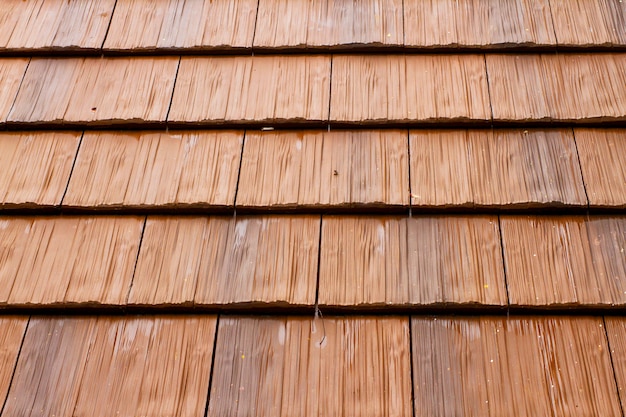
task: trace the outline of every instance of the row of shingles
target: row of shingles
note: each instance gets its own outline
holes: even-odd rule
[[[315,303],[331,309],[423,308],[513,307],[556,308],[571,306],[594,308],[626,305],[626,218],[622,216],[424,216],[400,217],[324,216],[320,223],[320,216],[282,216],[198,217],[160,216],[144,218],[125,216],[6,218],[0,222],[0,303],[5,307],[39,308],[54,306],[111,306],[240,308],[301,306],[311,308]]]
[[[622,318],[560,317],[331,317],[322,320],[291,317],[254,318],[221,316],[218,323],[215,316],[73,317],[8,317],[1,318],[0,404],[4,403],[3,416],[70,415],[200,415],[206,410],[209,416],[251,415],[266,416],[332,416],[350,414],[361,416],[476,416],[621,415],[620,402],[626,405],[624,393],[626,352],[623,341],[626,336],[626,323]]]
[[[516,1],[464,0],[460,2],[405,0],[377,0],[373,2],[346,2],[337,0],[302,2],[266,0],[241,0],[225,3],[206,0],[182,1],[168,0],[158,9],[148,0],[120,0],[69,2],[42,0],[28,2],[10,0],[0,13],[4,28],[0,33],[0,52],[54,51],[63,50],[74,51],[149,52],[183,50],[195,52],[204,51],[270,49],[296,49],[310,51],[316,48],[348,49],[358,47],[399,47],[420,48],[549,47],[626,46],[626,33],[623,29],[626,17],[626,8],[622,3],[609,0],[595,0],[573,6],[565,0]]]
[[[0,207],[6,208],[143,209],[199,208],[217,210],[237,208],[250,209],[288,209],[395,208],[406,207],[435,209],[458,208],[500,209],[562,207],[621,208],[626,206],[626,132],[620,129],[575,129],[531,130],[391,130],[272,132],[198,131],[144,132],[85,132],[81,141],[79,132],[3,133],[0,137],[0,165],[8,168],[0,172]]]
[[[302,124],[324,126],[328,124],[429,124],[442,122],[471,123],[583,122],[624,121],[626,116],[626,54],[546,55],[367,55],[219,57],[101,58],[34,58],[30,61],[11,58],[0,61],[3,86],[0,118],[9,126],[61,126],[76,125],[94,127],[101,125],[174,126],[228,126],[244,124],[271,126]]]

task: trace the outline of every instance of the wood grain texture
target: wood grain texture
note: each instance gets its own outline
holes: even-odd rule
[[[457,318],[437,317],[433,318],[413,318],[412,327],[415,416],[457,417],[486,415],[506,417],[537,416],[621,416],[602,320],[598,318],[576,317],[510,317]]]
[[[214,217],[181,218],[177,217],[150,217],[147,222],[134,280],[129,299],[129,304],[153,305],[168,304],[225,305],[267,304],[276,305],[313,305],[315,301],[319,239],[319,216],[237,216],[236,218]]]
[[[81,134],[76,132],[25,132],[21,133],[0,133],[0,201],[0,208],[22,208],[60,205],[64,193],[67,186],[79,143]]]
[[[567,216],[501,216],[501,222],[504,256],[511,305],[549,306],[556,305],[576,305],[603,306],[624,305],[626,301],[626,220],[623,216],[595,216],[589,217]]]
[[[23,338],[28,322],[28,317],[20,316],[2,316],[0,319],[0,404],[4,404],[7,396],[21,347]]]
[[[411,218],[383,217],[379,218],[365,217],[325,216],[322,223],[322,242],[320,262],[319,304],[324,305],[357,308],[361,306],[408,306],[456,304],[504,305],[507,303],[497,218],[491,216],[457,217],[415,217]]]
[[[412,205],[422,207],[481,207],[516,208],[572,206],[587,206],[587,201],[574,140],[571,130],[418,130],[410,132],[411,178]]]
[[[314,121],[324,121],[328,119],[328,107],[330,92],[330,56],[257,56],[255,57],[182,57],[168,122],[177,123],[216,123],[230,122],[239,123],[287,121],[291,122]]]
[[[265,48],[314,48],[318,47],[347,48],[358,46],[399,46],[403,44],[403,5],[401,0],[383,0],[347,2],[340,0],[304,1],[274,0],[260,0],[254,43],[254,47]]]
[[[626,129],[575,129],[574,132],[584,180],[590,206],[626,208]]]
[[[342,56],[333,56],[332,91],[330,113],[330,121],[360,123],[414,122],[475,121],[490,120],[489,97],[487,87],[485,66],[483,57],[478,55],[356,55]]]
[[[171,97],[178,61],[178,57],[150,58],[135,57],[131,58],[32,58],[8,120],[12,122],[40,124],[68,124],[109,125],[119,123],[127,124],[165,121]]]
[[[139,208],[162,207],[233,207],[244,132],[210,132],[170,131],[166,132],[87,132],[84,136],[64,201],[64,206],[91,208],[132,207]]]
[[[93,0],[71,1],[45,0],[4,0],[0,12],[0,51],[59,50],[71,50],[100,49],[104,41],[116,0]]]
[[[486,59],[494,121],[543,121],[588,122],[617,121],[626,120],[626,54],[589,54],[579,55],[567,54],[545,55],[507,55],[487,54]]]
[[[550,0],[558,44],[564,46],[621,46],[626,45],[626,3],[619,0],[593,0],[582,2],[569,2],[565,0]]]
[[[362,206],[379,207],[409,205],[408,184],[408,155],[406,131],[369,131],[247,133],[244,149],[236,205],[240,207],[290,208],[339,206],[346,207]]]
[[[49,416],[68,417],[77,415],[102,416],[120,415],[181,416],[197,416],[205,410],[216,322],[215,316],[191,317],[184,316],[166,317],[79,317],[59,318],[43,317],[31,319],[26,335],[4,413],[17,416]]]
[[[207,416],[338,416],[342,415],[363,416],[411,416],[409,329],[406,318],[354,318],[326,318],[322,321],[303,318],[260,318],[228,317],[220,320],[216,348],[213,380]]]
[[[411,47],[473,47],[490,48],[514,46],[544,46],[556,44],[548,0],[525,1],[513,0],[498,1],[494,0],[462,0],[458,1],[442,0],[404,0],[405,45]]]
[[[623,410],[626,406],[626,320],[622,317],[605,317],[606,330],[608,339],[617,386],[617,390],[619,394]]]
[[[0,61],[0,123],[4,123],[7,119],[9,113],[12,107],[29,63],[29,59],[19,58],[2,58]]]
[[[208,0],[171,0],[159,1],[158,6],[152,0],[118,0],[104,47],[111,50],[143,50],[154,51],[163,49],[170,50],[184,49],[205,50],[243,48],[251,48],[257,8],[257,0],[216,1]]]
[[[118,305],[125,302],[132,277],[143,225],[143,218],[135,217],[2,217],[0,223],[0,304],[39,306],[85,304],[109,304]]]

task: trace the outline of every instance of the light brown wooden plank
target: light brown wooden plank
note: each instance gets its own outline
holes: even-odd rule
[[[569,2],[565,0],[550,0],[558,44],[564,46],[621,46],[626,45],[626,3],[619,0],[592,0],[581,2]]]
[[[448,130],[444,131],[430,130],[418,130],[410,132],[411,177],[412,205],[428,207],[481,207],[522,208],[552,206],[586,206],[587,202],[576,151],[576,146],[571,130]]]
[[[23,133],[0,133],[0,167],[4,167],[0,172],[0,208],[20,208],[42,206],[59,206],[68,183],[81,134],[76,132],[25,132]]]
[[[0,404],[4,404],[5,400],[7,396],[21,347],[22,341],[28,321],[28,317],[20,316],[2,316],[0,319]]]
[[[29,59],[19,58],[2,58],[0,61],[0,123],[4,123],[7,119],[8,114],[12,107],[21,83],[29,63]]]
[[[311,1],[267,0],[260,0],[259,5],[254,46],[262,48],[287,48],[338,47],[348,48],[358,46],[399,46],[403,44],[403,30],[402,9],[403,5],[401,0],[384,0],[348,2],[340,0]]]
[[[30,64],[8,120],[12,122],[27,123],[71,123],[97,125],[122,123],[127,124],[165,121],[169,106],[179,57],[135,58],[33,58]]]
[[[216,322],[214,316],[194,317],[168,317],[34,318],[29,325],[5,410],[6,415],[68,417],[76,415],[105,416],[117,415],[184,416],[195,416],[203,413],[206,403]]]
[[[227,305],[263,304],[280,305],[313,305],[315,301],[319,239],[319,216],[237,216],[236,218],[214,217],[205,218],[151,217],[147,222],[134,280],[128,303],[145,305],[174,304]]]
[[[461,0],[457,1],[443,0],[404,0],[405,45],[412,47],[476,47],[539,46],[556,45],[548,0],[523,1],[515,0]]]
[[[83,304],[121,304],[125,302],[131,281],[143,225],[143,218],[137,217],[2,217],[0,223],[0,304],[37,306]]]
[[[502,216],[501,222],[504,254],[510,300],[511,304],[541,306],[564,305],[611,306],[617,304],[622,305],[626,303],[626,219],[622,216],[594,216],[590,217],[568,216]]]
[[[590,54],[578,55],[568,54],[546,55],[507,55],[487,54],[486,59],[494,120],[501,121],[575,121],[594,122],[626,120],[626,54]]]
[[[411,416],[409,333],[408,322],[405,318],[326,318],[322,321],[303,318],[259,318],[221,318],[217,339],[213,381],[209,404],[208,416],[337,416],[341,415],[368,416]]]
[[[330,91],[330,56],[258,56],[254,57],[182,57],[170,113],[168,120],[173,123],[214,123],[233,122],[238,123],[287,121],[291,122],[314,121],[323,121],[328,119],[328,107]]]
[[[415,416],[468,416],[489,415],[506,417],[531,416],[621,416],[602,319],[579,317],[510,317],[459,318],[437,317],[433,318],[416,318],[412,320],[413,363]]]
[[[294,208],[301,207],[408,206],[409,199],[408,186],[408,152],[406,131],[356,131],[264,133],[247,133],[244,149],[236,205],[240,207]]]
[[[590,205],[604,207],[617,207],[626,208],[626,129],[575,129],[574,132],[583,176]]]
[[[56,50],[61,49],[77,50],[84,49],[99,49],[103,43],[116,0],[92,0],[70,1],[48,0],[4,0],[0,12],[0,51]]]
[[[319,304],[324,305],[349,307],[370,306],[407,306],[457,304],[505,305],[507,301],[499,238],[497,217],[491,216],[457,217],[417,217],[409,218],[387,217],[376,218],[366,217],[324,216],[322,224],[322,242],[320,262]]]
[[[67,194],[63,202],[64,206],[97,208],[124,207],[222,207],[233,206],[244,132],[168,132],[87,132],[84,137],[69,184]]]
[[[618,391],[623,409],[626,407],[626,320],[622,317],[605,317],[606,329],[612,360]]]
[[[150,0],[118,0],[104,47],[104,49],[119,50],[133,50],[186,49],[201,50],[243,48],[248,48],[252,46],[257,5],[257,0],[218,1],[206,0],[167,0],[156,3]]]
[[[333,56],[332,92],[330,111],[330,121],[362,123],[405,122],[479,121],[490,120],[489,97],[487,87],[484,57],[477,55],[399,55],[369,56],[355,55],[343,56]]]

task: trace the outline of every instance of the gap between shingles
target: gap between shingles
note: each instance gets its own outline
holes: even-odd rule
[[[218,314],[216,318],[215,331],[212,356],[209,380],[207,392],[207,397],[205,407],[204,417],[208,416],[209,405],[214,373],[215,367],[215,362],[217,347],[218,334],[221,315]]]
[[[409,209],[409,218],[412,218],[412,202],[413,194],[411,178],[411,151],[410,140],[411,130],[407,128],[407,140],[408,170],[408,177],[409,185],[408,183],[409,203],[408,205]],[[408,238],[408,228],[407,230],[407,240]]]
[[[165,119],[166,131],[167,132],[168,130],[168,126],[169,116],[173,102],[173,99],[177,82],[177,79],[182,59],[182,56],[179,56],[179,59],[174,79],[172,91]]]
[[[101,53],[103,51],[105,42],[106,42],[108,35],[112,22],[114,14],[116,9],[117,3],[118,0],[115,0],[111,13],[111,14],[103,40],[100,49]]]
[[[619,404],[622,417],[625,417],[624,410],[620,396],[619,385],[615,368],[612,351],[608,335],[608,331],[606,323],[605,316],[602,316],[602,323],[604,327],[604,332],[608,351],[615,384],[615,392],[617,396],[617,400]]]
[[[247,130],[244,130],[242,140],[241,150],[239,163],[236,183],[235,187],[235,191],[233,201],[233,207],[235,218],[236,216],[236,203],[238,195],[239,186],[241,174],[245,144],[247,135]]]
[[[506,263],[504,249],[504,242],[502,232],[501,219],[501,215],[498,215],[498,228],[500,243],[501,254],[504,280],[506,293],[507,313],[507,317],[509,316],[510,308],[511,304],[509,292],[509,285],[508,281]]]
[[[77,161],[78,156],[81,148],[85,133],[85,131],[84,130],[81,134],[72,164],[68,178],[66,186],[59,203],[59,207],[63,207],[64,200],[68,191],[70,182],[72,178],[73,174]]]
[[[330,133],[331,125],[330,127],[331,119],[330,117],[331,113],[332,91],[332,86],[333,68],[334,54],[330,54],[330,63],[329,84],[329,98],[328,105],[327,120],[328,130]]]
[[[144,218],[144,220],[141,232],[134,266],[130,284],[128,290],[125,301],[125,304],[128,305],[129,301],[130,294],[133,286],[137,267],[140,254],[143,242],[147,221],[147,214]]]
[[[406,46],[406,33],[405,14],[406,13],[405,6],[405,0],[402,0],[402,28],[403,40],[402,45],[405,46]]]
[[[555,48],[556,48],[558,48],[559,42],[558,39],[556,31],[556,26],[554,20],[554,15],[552,9],[551,0],[548,0],[547,2],[551,20],[555,42]],[[557,49],[557,53],[558,51],[558,49]]]
[[[414,363],[413,344],[412,315],[408,315],[409,337],[409,348],[410,370],[410,376],[411,382],[410,380],[411,390],[411,404],[412,408],[411,412],[413,417],[416,417],[415,410],[415,394]]]
[[[259,13],[260,4],[260,0],[257,0],[257,6],[253,31],[251,45],[252,56],[254,56],[254,50],[256,37],[257,25]]]
[[[32,57],[30,57],[27,64],[19,84],[17,91],[9,109],[6,119],[4,121],[5,123],[8,122],[8,119],[11,114],[18,97],[23,83],[29,68],[30,64],[32,61]]]
[[[485,68],[486,80],[490,110],[491,118],[491,125],[493,129],[493,123],[494,119],[493,108],[492,98],[490,86],[489,73],[487,64],[486,59],[486,54],[483,54],[484,64]]]
[[[575,128],[571,128],[572,135],[574,142],[576,153],[579,169],[580,174],[583,185],[583,189],[585,193],[585,197],[587,201],[587,213],[589,216],[590,205],[590,201],[587,190],[587,186],[582,169],[582,167],[576,136],[574,129]]]
[[[30,323],[32,316],[29,316],[24,330],[18,351],[13,368],[11,376],[7,389],[6,395],[1,407],[0,408],[0,416],[3,416],[5,406],[8,401],[10,392],[15,375],[23,347],[25,339]]]

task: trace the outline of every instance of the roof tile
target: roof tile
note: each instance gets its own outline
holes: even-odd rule
[[[96,208],[111,207],[139,207],[143,208],[158,207],[224,207],[233,205],[244,132],[208,132],[170,131],[166,132],[89,132],[85,133],[63,204],[72,207]]]
[[[617,390],[620,396],[622,407],[623,410],[626,406],[626,320],[621,317],[606,317],[605,320],[607,337],[614,369],[617,386]]]
[[[0,353],[0,404],[4,404],[11,382],[15,366],[17,362],[21,347],[22,341],[28,321],[28,317],[6,316],[2,316],[0,319]]]
[[[0,61],[0,123],[4,123],[12,107],[29,63],[29,59],[17,58],[2,58]]]
[[[327,207],[334,206],[351,207],[363,205],[373,207],[408,205],[408,155],[406,131],[350,131],[273,133],[247,133],[244,149],[236,206],[241,207]]]
[[[573,46],[626,45],[626,5],[623,1],[607,0],[591,0],[573,3],[566,0],[550,0],[556,35],[559,45]]]

